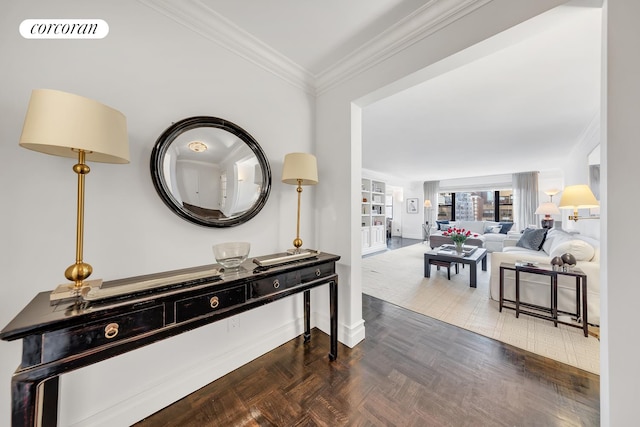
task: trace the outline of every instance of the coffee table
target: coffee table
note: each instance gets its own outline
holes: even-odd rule
[[[486,249],[477,247],[473,252],[462,255],[458,255],[452,247],[451,245],[444,245],[427,252],[424,255],[424,277],[430,278],[431,265],[437,265],[433,262],[444,262],[465,264],[470,266],[470,287],[476,288],[477,284],[477,266],[478,262],[481,262],[482,271],[487,271],[487,261],[486,257],[487,253]]]

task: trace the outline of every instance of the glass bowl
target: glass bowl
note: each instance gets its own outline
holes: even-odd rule
[[[231,269],[238,268],[242,262],[243,262],[247,259],[250,249],[250,243],[246,242],[231,242],[218,244],[213,246],[213,253],[217,262],[227,269]]]

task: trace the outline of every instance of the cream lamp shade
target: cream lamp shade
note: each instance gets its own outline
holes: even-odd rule
[[[543,203],[536,209],[535,214],[548,216],[549,215],[555,215],[560,214],[560,210],[558,208],[555,204],[556,203],[549,202],[545,202],[547,203]]]
[[[573,215],[569,215],[569,220],[577,221],[580,219],[598,219],[599,217],[592,216],[580,217],[578,213],[578,209],[585,208],[594,208],[599,207],[599,203],[588,185],[583,184],[581,185],[575,185],[566,187],[563,191],[559,205],[560,208],[565,209],[573,209]]]
[[[562,193],[559,205],[560,208],[571,209],[592,208],[599,207],[599,203],[590,189],[587,185],[584,184],[565,187]]]
[[[122,164],[129,163],[129,147],[125,115],[116,110],[93,100],[61,91],[45,89],[37,89],[32,91],[31,97],[25,119],[19,145],[25,148],[57,156],[78,158],[78,150],[85,150],[86,160],[98,162]]]
[[[431,208],[432,206],[431,201],[429,200],[425,200],[424,205],[425,208]]]
[[[85,177],[90,171],[87,160],[106,163],[129,164],[129,148],[125,116],[118,111],[96,101],[62,91],[43,89],[32,90],[19,143],[24,148],[61,157],[77,158],[77,163],[72,167],[77,176],[76,254],[75,263],[66,268],[64,275],[70,282],[59,286],[50,294],[50,302],[79,298],[93,288],[100,286],[101,280],[85,280],[92,274],[93,268],[83,260]]]
[[[318,183],[317,161],[315,156],[307,153],[290,153],[285,156],[282,174],[282,182],[291,185],[314,185]]]

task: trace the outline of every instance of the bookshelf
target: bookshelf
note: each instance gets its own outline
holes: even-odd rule
[[[386,213],[385,208],[386,186],[385,182],[366,178],[362,178],[361,220],[362,240],[362,254],[371,253],[386,249]]]

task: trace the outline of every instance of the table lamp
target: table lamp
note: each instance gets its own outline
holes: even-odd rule
[[[556,205],[552,202],[544,202],[536,209],[535,214],[540,215],[545,215],[541,221],[541,227],[549,229],[553,228],[554,220],[550,215],[555,215],[560,214],[560,211]]]
[[[597,216],[579,217],[578,209],[587,208],[594,208],[599,207],[599,203],[588,185],[583,184],[579,185],[568,186],[564,188],[559,205],[560,208],[573,209],[573,215],[569,215],[569,220],[577,221],[580,219],[600,219]]]
[[[45,89],[38,89],[32,91],[19,143],[22,147],[47,154],[78,159],[78,163],[72,167],[77,176],[77,202],[76,261],[65,270],[65,277],[71,282],[59,286],[52,292],[50,298],[52,302],[78,297],[101,284],[101,279],[86,281],[93,271],[92,266],[83,261],[83,246],[85,175],[91,171],[85,161],[89,160],[98,162],[123,164],[129,162],[129,149],[125,116],[118,111],[93,100],[61,91]]]
[[[298,196],[297,205],[297,218],[296,237],[293,241],[294,248],[293,253],[300,253],[303,242],[300,238],[300,205],[302,189],[302,185],[314,185],[318,183],[317,162],[315,156],[305,153],[290,153],[285,156],[282,175],[282,182],[291,185],[297,185],[297,192]]]

